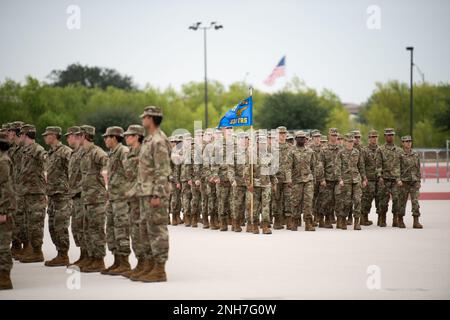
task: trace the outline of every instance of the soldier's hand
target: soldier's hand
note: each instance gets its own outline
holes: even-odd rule
[[[232,186],[235,187],[237,186],[237,182],[235,180],[232,182]]]
[[[292,182],[288,182],[290,183],[287,183],[287,187],[291,189],[292,187]]]
[[[366,185],[367,187],[368,181],[366,178],[363,182],[363,186],[365,189]]]
[[[384,180],[381,176],[379,179],[379,183],[382,187],[384,184]]]
[[[339,185],[340,187],[344,187],[344,181],[342,180],[340,180]]]
[[[400,179],[397,183],[398,186],[401,187],[403,186],[403,184],[401,180]]]
[[[249,192],[253,193],[254,190],[253,186],[248,186],[247,188]]]
[[[191,187],[192,185],[192,180],[188,180],[188,183]]]
[[[161,204],[160,198],[158,197],[153,197],[152,199],[151,197],[150,204],[152,208],[159,208]]]
[[[216,184],[220,184],[220,178],[216,178],[215,181]]]
[[[0,224],[6,223],[7,219],[7,216],[5,215],[0,215]]]
[[[326,187],[326,185],[327,185],[325,180],[320,183],[320,184],[322,187]]]
[[[181,187],[180,183],[177,183],[176,186],[177,189],[181,189]]]
[[[200,180],[196,180],[195,183],[196,186],[200,186],[201,183]]]

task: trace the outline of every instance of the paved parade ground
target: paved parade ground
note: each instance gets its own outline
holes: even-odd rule
[[[450,299],[450,200],[425,200],[420,202],[424,230],[413,230],[409,204],[406,220],[407,229],[390,228],[392,219],[390,215],[388,228],[364,227],[362,231],[318,229],[314,232],[304,232],[303,227],[297,232],[282,230],[269,235],[227,232],[188,228],[182,226],[170,227],[170,254],[167,269],[169,282],[148,284],[133,282],[120,276],[106,276],[98,274],[68,273],[65,267],[53,268],[44,267],[43,263],[23,264],[15,262],[12,274],[14,290],[0,292],[0,299]],[[450,192],[450,183],[427,182],[423,184],[423,192]],[[54,257],[56,251],[46,230],[44,251],[45,259]],[[70,253],[71,262],[78,258],[78,251],[72,241]],[[109,253],[106,260],[109,265],[113,259]],[[372,210],[371,219],[375,221],[376,217]],[[132,256],[132,266],[137,262]]]

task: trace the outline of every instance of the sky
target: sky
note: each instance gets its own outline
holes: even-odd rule
[[[273,92],[283,87],[292,77],[297,76],[308,86],[318,90],[329,89],[336,93],[343,102],[363,103],[371,95],[377,82],[396,80],[409,83],[410,54],[404,47],[415,46],[414,59],[427,81],[433,83],[450,82],[450,1],[442,0],[379,0],[291,1],[237,0],[221,1],[173,0],[85,1],[77,0],[0,1],[0,82],[7,78],[23,82],[28,74],[42,81],[50,81],[47,77],[53,69],[62,69],[75,62],[87,65],[111,68],[131,76],[138,87],[143,88],[148,84],[163,89],[169,86],[179,89],[181,85],[190,81],[204,81],[203,35],[201,31],[187,30],[190,24],[200,21],[207,25],[214,20],[223,25],[223,29],[207,31],[208,79],[217,80],[226,85],[241,80],[263,91]],[[278,79],[274,87],[266,87],[263,82],[284,54],[286,57],[286,77]],[[422,78],[415,69],[415,82],[421,82]],[[70,10],[72,5],[79,9],[79,15]]]

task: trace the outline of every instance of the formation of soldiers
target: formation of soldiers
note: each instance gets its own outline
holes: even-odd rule
[[[35,142],[36,127],[19,121],[3,124],[0,139],[0,289],[12,288],[10,273],[13,258],[23,263],[43,262],[42,245],[46,212],[51,239],[58,252],[57,257],[44,262],[47,267],[77,265],[81,272],[99,272],[106,275],[121,275],[135,281],[151,282],[166,281],[165,264],[168,258],[169,243],[167,224],[197,228],[201,224],[204,229],[241,232],[243,227],[250,233],[272,234],[272,230],[285,229],[295,231],[304,224],[305,231],[315,231],[316,227],[345,229],[353,224],[353,230],[361,230],[361,226],[370,226],[369,214],[374,201],[380,227],[386,227],[389,200],[392,196],[393,227],[405,228],[404,217],[408,196],[412,201],[413,228],[422,228],[418,201],[421,177],[419,156],[412,148],[412,139],[408,136],[401,137],[402,147],[394,145],[395,131],[391,128],[384,129],[384,145],[378,145],[378,131],[369,131],[368,146],[361,146],[361,135],[358,129],[341,136],[336,128],[329,129],[327,138],[316,129],[309,132],[299,131],[292,135],[282,126],[270,131],[262,130],[234,133],[232,128],[196,130],[193,137],[188,133],[166,137],[159,127],[163,117],[160,107],[146,107],[142,116],[142,125],[130,125],[126,131],[117,126],[108,127],[103,136],[108,153],[93,143],[96,128],[86,125],[69,127],[65,134],[68,146],[61,144],[62,128],[49,126],[43,134],[48,151]],[[71,264],[69,260],[69,226],[80,252],[80,258]],[[114,263],[107,268],[104,263],[106,248],[114,255]],[[128,259],[132,251],[137,256],[137,265],[132,269]]]

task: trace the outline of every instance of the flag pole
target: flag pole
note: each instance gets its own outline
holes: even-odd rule
[[[253,161],[254,163],[253,154],[253,142],[254,144],[253,137],[253,109],[252,111],[252,115],[250,131],[250,175],[251,181],[250,185],[252,189],[252,192],[250,192],[250,215],[252,225],[253,223],[253,212],[254,202],[253,196],[254,192],[253,183],[254,185],[253,170]],[[253,89],[250,85],[249,90],[249,95],[252,99],[252,95]],[[252,100],[252,109],[253,107],[253,98]]]

